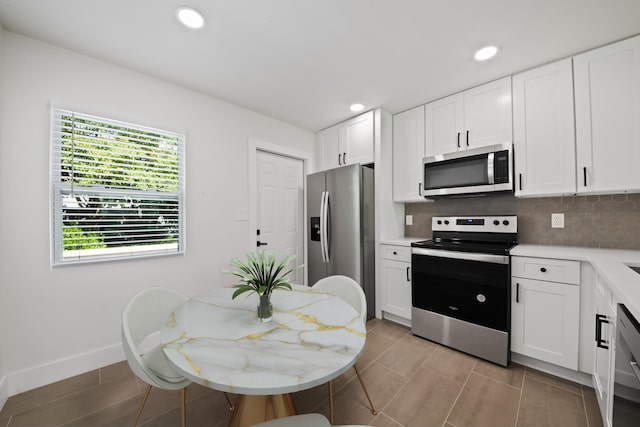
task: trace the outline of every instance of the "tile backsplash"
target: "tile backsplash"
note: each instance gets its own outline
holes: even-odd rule
[[[405,215],[413,215],[413,225],[405,227],[405,237],[431,237],[431,220],[432,216],[453,215],[518,215],[518,234],[519,242],[525,244],[576,246],[640,250],[640,194],[604,195],[531,198],[516,198],[509,195],[464,198],[442,199],[431,202],[405,204]],[[551,213],[564,213],[565,228],[551,228]]]

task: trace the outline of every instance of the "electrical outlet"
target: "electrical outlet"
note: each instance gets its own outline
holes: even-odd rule
[[[413,225],[413,216],[411,215],[406,215],[405,219],[405,223],[408,227],[409,226]]]
[[[551,224],[552,228],[564,228],[564,214],[562,213],[552,213],[551,216]]]

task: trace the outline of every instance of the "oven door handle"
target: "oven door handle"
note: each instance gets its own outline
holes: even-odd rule
[[[434,249],[416,248],[412,248],[412,254],[417,255],[431,256],[435,257],[457,259],[492,263],[499,264],[509,264],[509,257],[507,256],[490,254],[474,253],[451,251]]]
[[[634,361],[632,356],[630,363],[633,373],[638,381],[640,381],[640,369],[637,362],[635,360]]]

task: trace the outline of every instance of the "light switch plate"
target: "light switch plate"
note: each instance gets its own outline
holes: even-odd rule
[[[552,213],[551,216],[551,224],[552,228],[564,228],[564,214],[562,213]]]
[[[405,219],[405,223],[408,227],[409,226],[413,225],[413,216],[411,215],[406,215]]]

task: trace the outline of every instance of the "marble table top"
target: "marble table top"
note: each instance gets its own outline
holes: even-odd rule
[[[292,291],[277,290],[272,293],[273,322],[262,323],[256,318],[257,294],[242,295],[232,300],[233,288],[218,288],[193,298],[174,310],[159,333],[164,352],[170,362],[181,374],[195,382],[217,390],[240,394],[257,395],[283,394],[307,389],[332,380],[351,367],[357,360],[364,349],[366,334],[365,325],[356,310],[343,300],[331,294],[296,285]]]

